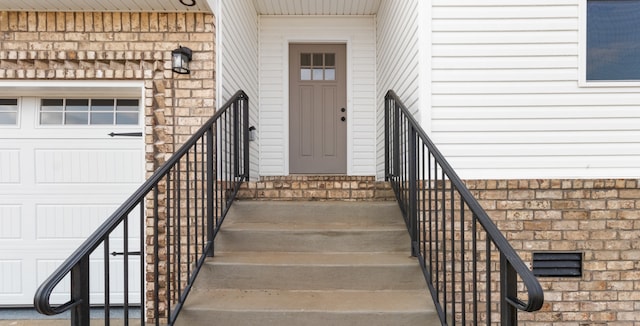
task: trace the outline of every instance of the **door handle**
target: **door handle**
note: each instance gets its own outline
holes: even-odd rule
[[[341,108],[340,110],[341,112],[345,112],[347,110],[345,108]]]
[[[346,118],[345,117],[341,117],[341,121],[346,121]]]
[[[127,137],[142,137],[142,133],[141,132],[127,133],[117,133],[111,132],[113,133],[107,134],[112,137],[118,136]]]

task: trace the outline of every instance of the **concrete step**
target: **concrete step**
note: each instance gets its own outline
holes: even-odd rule
[[[408,233],[402,226],[398,227],[372,226],[354,227],[335,225],[320,225],[316,226],[304,225],[249,223],[238,223],[223,226],[216,237],[215,250],[228,252],[239,251],[255,251],[259,252],[270,251],[305,252],[383,252],[387,251],[400,252],[409,252],[410,244]]]
[[[265,201],[235,201],[230,210],[225,223],[287,223],[317,225],[327,224],[350,225],[404,225],[402,218],[398,218],[401,213],[396,202],[291,202],[275,201],[271,202]]]
[[[215,256],[207,260],[196,281],[179,316],[177,325],[197,325],[214,323],[218,325],[375,325],[440,325],[421,270],[416,259],[410,256],[410,239],[397,204],[386,202],[251,202],[241,201],[234,204],[215,240]]]
[[[398,252],[410,250],[410,240],[397,204],[386,202],[283,202],[239,201],[233,205],[216,239],[216,251],[232,252],[237,251],[259,251],[312,252],[322,251],[331,252],[376,252],[393,251]]]
[[[427,292],[418,290],[408,291],[294,291],[265,289],[257,290],[246,290],[228,289],[224,290],[202,291],[198,290],[191,293],[176,325],[199,325],[213,322],[217,325],[319,325],[360,325],[364,326],[381,325],[439,325],[436,315]]]
[[[214,258],[208,260],[201,270],[195,286],[199,289],[213,289],[230,288],[243,289],[262,288],[292,290],[312,289],[317,290],[339,289],[344,290],[411,290],[424,288],[426,283],[416,259],[403,252],[346,253],[342,252],[303,253],[291,252],[218,252]]]

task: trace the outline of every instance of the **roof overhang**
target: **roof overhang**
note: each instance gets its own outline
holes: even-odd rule
[[[0,0],[0,11],[46,11],[69,12],[205,12],[210,13],[211,9],[207,0],[111,0],[107,1],[103,0]]]

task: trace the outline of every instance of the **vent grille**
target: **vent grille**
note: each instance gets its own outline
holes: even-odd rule
[[[583,256],[581,252],[564,252],[552,253],[547,252],[543,253],[533,253],[533,273],[535,276],[546,277],[582,277],[582,258]]]

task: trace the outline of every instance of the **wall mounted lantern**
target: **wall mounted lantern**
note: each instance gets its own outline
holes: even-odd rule
[[[190,74],[189,63],[192,59],[192,50],[186,47],[179,46],[181,47],[172,51],[172,70],[179,74]]]

